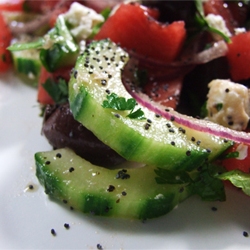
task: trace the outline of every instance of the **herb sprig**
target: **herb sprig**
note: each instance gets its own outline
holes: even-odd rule
[[[57,82],[50,78],[49,78],[44,82],[46,83],[42,84],[43,87],[46,91],[49,94],[56,104],[60,104],[65,103],[68,99],[68,86],[65,80],[60,78]]]
[[[132,119],[137,119],[142,120],[140,119],[145,119],[144,112],[139,107],[138,109],[134,111],[135,108],[137,104],[136,100],[134,98],[130,98],[126,100],[124,97],[120,97],[116,94],[114,93],[110,93],[112,94],[107,95],[107,99],[102,102],[104,103],[101,105],[105,108],[109,108],[122,111],[128,110],[129,111],[130,109],[130,113],[126,116]]]

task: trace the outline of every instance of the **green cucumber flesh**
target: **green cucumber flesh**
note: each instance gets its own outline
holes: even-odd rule
[[[190,183],[164,184],[157,184],[156,179],[157,175],[155,171],[156,167],[148,166],[123,170],[121,169],[109,169],[93,165],[77,155],[71,149],[59,149],[53,151],[35,153],[36,169],[36,174],[40,182],[45,188],[45,192],[52,198],[76,210],[97,215],[139,219],[143,220],[161,216],[171,211],[174,207],[187,198],[192,194],[192,187]]]
[[[108,40],[92,42],[87,48],[83,54],[78,57],[74,71],[69,82],[69,97],[70,107],[75,118],[77,120],[90,130],[102,141],[109,146],[126,159],[130,161],[141,162],[147,164],[180,171],[183,170],[191,170],[197,167],[203,163],[208,159],[212,159],[222,152],[231,145],[230,142],[225,142],[222,138],[216,137],[186,127],[186,134],[179,130],[179,125],[175,122],[161,117],[157,117],[155,113],[139,104],[135,107],[143,109],[146,119],[145,120],[133,119],[127,117],[129,111],[120,111],[102,107],[103,101],[106,100],[108,93],[114,93],[127,99],[132,97],[126,90],[121,81],[121,72],[129,59],[128,54],[120,47]],[[202,137],[202,144],[198,145],[199,137]],[[146,129],[149,119],[151,121],[149,129]],[[191,139],[196,137],[196,143]],[[211,153],[208,153],[208,146]]]
[[[42,64],[41,63],[39,53],[40,55],[40,51],[35,49],[28,49],[30,50],[12,51],[11,52],[14,68],[18,75],[26,82],[33,82],[35,86],[38,82],[38,78],[40,74]],[[21,43],[29,42],[31,38],[27,37],[22,37],[20,41],[17,41]]]

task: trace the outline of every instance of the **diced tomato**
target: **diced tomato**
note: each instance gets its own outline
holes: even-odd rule
[[[231,39],[231,43],[228,44],[228,49],[227,58],[228,60],[230,73],[233,80],[236,81],[244,80],[250,78],[250,45],[249,47],[250,41],[250,32],[245,32],[247,33],[242,33],[232,37]]]
[[[234,28],[237,27],[238,24],[234,19],[230,10],[227,6],[229,6],[222,0],[209,0],[203,2],[204,11],[205,15],[209,14],[220,15],[225,20],[226,24],[227,27],[232,34],[234,33]]]
[[[11,64],[11,55],[7,48],[10,44],[11,38],[12,37],[9,28],[5,22],[3,17],[0,12],[0,31],[1,29],[0,36],[0,72],[4,72],[8,70],[10,68]]]
[[[48,93],[43,87],[42,85],[46,82],[46,80],[50,78],[56,81],[60,78],[64,79],[67,81],[69,81],[71,68],[63,68],[52,73],[48,72],[44,67],[42,67],[38,83],[38,90],[37,99],[39,103],[44,104],[54,104],[54,101]]]
[[[0,3],[0,11],[23,11],[23,8],[24,0],[1,0]]]
[[[121,46],[130,50],[134,50],[136,53],[162,61],[167,63],[173,61],[178,55],[183,45],[186,35],[185,23],[182,21],[177,21],[167,25],[158,22],[147,13],[151,13],[147,8],[135,3],[131,4],[121,4],[120,6],[114,14],[108,18],[95,38],[97,40],[108,38],[117,43],[120,43]]]
[[[44,104],[54,104],[54,102],[50,95],[47,92],[43,87],[42,84],[44,84],[48,78],[52,77],[52,73],[48,72],[44,67],[42,67],[38,84],[38,92],[37,99],[39,103]]]
[[[250,145],[246,145],[237,143],[231,147],[227,152],[229,154],[237,151],[242,153],[239,154],[242,155],[240,158],[232,158],[224,159],[222,162],[222,166],[223,166],[229,171],[237,169],[242,171],[248,173],[250,172]]]

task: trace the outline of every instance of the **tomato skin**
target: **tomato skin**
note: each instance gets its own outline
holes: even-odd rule
[[[231,39],[231,43],[228,44],[228,49],[227,58],[229,66],[230,73],[232,78],[232,80],[236,81],[245,80],[249,78],[250,78],[250,46],[249,48],[250,40],[250,32],[245,32],[232,37]]]
[[[229,171],[237,169],[242,171],[248,173],[250,172],[250,145],[246,145],[238,143],[235,143],[233,146],[228,149],[226,153],[230,153],[242,150],[244,151],[246,155],[245,155],[244,159],[230,158],[222,160],[221,165],[224,167]]]
[[[12,35],[6,23],[5,22],[3,17],[0,12],[0,31],[1,29],[0,38],[0,72],[4,72],[8,70],[11,66],[11,55],[7,48],[10,44]]]
[[[54,100],[51,97],[46,91],[43,87],[42,84],[44,84],[48,78],[52,77],[52,73],[48,72],[44,67],[42,67],[38,83],[38,88],[37,101],[42,104],[54,104]]]
[[[24,0],[1,0],[0,3],[0,11],[23,11],[23,8]]]
[[[139,54],[153,58],[167,63],[173,61],[178,55],[186,37],[185,23],[182,21],[177,21],[167,25],[161,24],[147,14],[147,8],[137,4],[121,4],[115,13],[107,19],[100,31],[95,37],[96,41],[101,39],[110,38],[113,42],[118,43],[123,47],[134,51]]]
[[[70,72],[72,68],[71,67],[63,68],[60,69],[55,72],[51,73],[47,71],[43,66],[41,69],[39,80],[38,82],[38,86],[37,101],[41,104],[45,104],[43,105],[50,104],[54,104],[55,102],[43,87],[42,85],[46,82],[46,80],[50,78],[56,81],[60,78],[64,79],[68,82],[70,78]]]

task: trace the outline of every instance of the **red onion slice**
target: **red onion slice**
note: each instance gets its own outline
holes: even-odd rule
[[[135,100],[141,105],[147,108],[157,114],[162,116],[169,120],[173,120],[177,123],[192,129],[206,133],[208,133],[212,135],[217,136],[230,140],[241,143],[250,144],[250,133],[242,132],[230,129],[222,126],[210,121],[199,119],[189,116],[181,114],[171,108],[167,108],[161,105],[150,100],[148,96],[144,94],[135,86],[134,82],[134,78],[133,71],[137,65],[138,61],[131,58],[126,65],[123,72],[122,76],[122,80],[124,85],[126,89]]]

